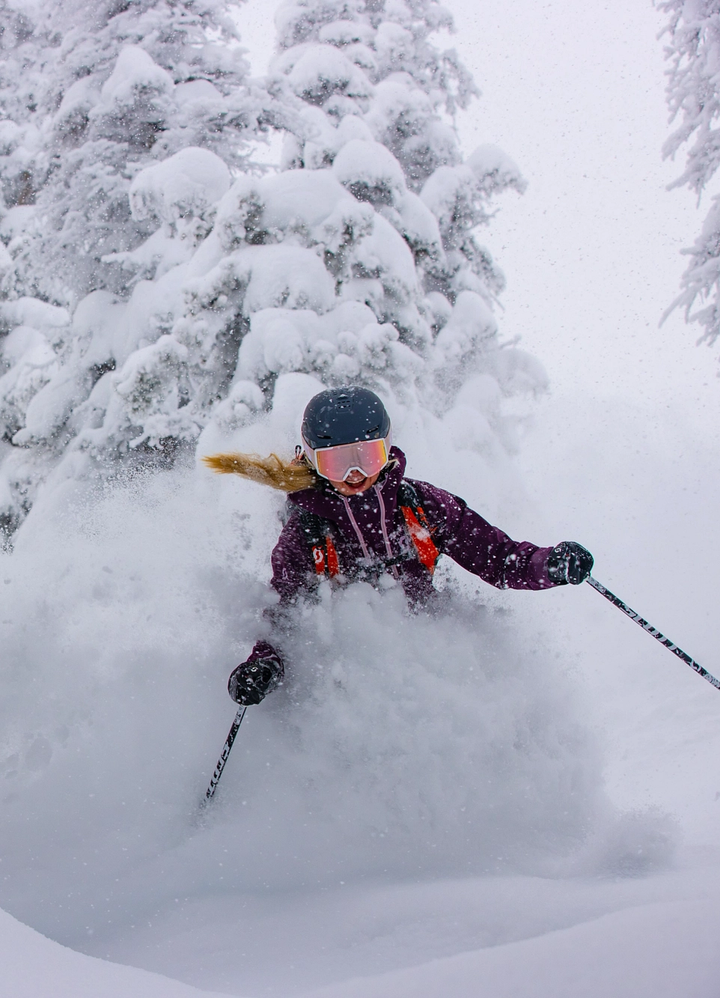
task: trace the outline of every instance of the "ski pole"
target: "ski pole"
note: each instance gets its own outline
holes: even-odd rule
[[[660,632],[609,590],[590,575],[586,581],[597,591],[666,647],[718,690],[720,690],[720,681],[712,675],[680,648]]]
[[[212,799],[218,784],[244,716],[247,709],[247,705],[241,705],[238,709],[224,745],[206,793],[200,804],[201,808],[205,807]]]

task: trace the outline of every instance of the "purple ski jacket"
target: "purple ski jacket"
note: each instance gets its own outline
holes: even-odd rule
[[[391,463],[374,486],[362,493],[349,497],[342,496],[328,484],[294,493],[289,498],[290,514],[272,554],[272,584],[284,603],[290,602],[302,591],[312,586],[317,578],[310,545],[302,527],[298,510],[305,510],[331,523],[333,542],[338,554],[340,579],[366,578],[371,580],[388,571],[398,578],[411,602],[423,602],[433,591],[431,575],[419,559],[408,533],[398,501],[398,489],[404,476],[406,460],[402,451],[395,447],[391,448]],[[432,538],[439,552],[450,557],[464,568],[497,588],[542,590],[558,585],[547,576],[546,562],[553,547],[540,547],[528,542],[516,542],[475,512],[460,498],[425,482],[407,479],[413,486],[426,517]]]

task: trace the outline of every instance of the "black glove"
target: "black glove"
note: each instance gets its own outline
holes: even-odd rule
[[[228,691],[232,699],[239,704],[248,706],[258,704],[281,683],[284,676],[284,667],[279,655],[267,641],[258,641],[248,659],[236,667],[230,675],[228,683]]]
[[[578,585],[585,581],[590,574],[594,563],[593,557],[588,550],[576,542],[564,541],[554,547],[548,558],[547,565],[547,570],[550,580],[556,583]]]

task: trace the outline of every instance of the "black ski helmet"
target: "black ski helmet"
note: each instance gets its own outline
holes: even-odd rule
[[[380,398],[368,389],[353,386],[343,388],[324,390],[311,399],[304,412],[301,432],[304,443],[314,450],[366,440],[384,439],[389,436],[391,428],[390,418]]]

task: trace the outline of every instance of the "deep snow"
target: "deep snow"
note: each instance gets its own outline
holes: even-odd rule
[[[213,998],[209,993],[139,969],[121,966],[80,954],[56,943],[18,922],[3,912],[0,916],[1,937],[0,950],[3,972],[3,988],[6,994],[18,998],[96,998],[101,995],[105,998],[124,998],[131,993],[136,998]]]
[[[690,995],[711,996],[718,971],[712,936],[720,883],[716,766],[719,743],[715,692],[588,588],[498,595],[479,584],[456,590],[449,572],[447,605],[439,617],[409,616],[392,588],[381,595],[361,586],[305,610],[291,686],[248,715],[224,775],[214,813],[197,825],[193,815],[234,712],[223,688],[227,672],[251,641],[265,594],[260,580],[277,525],[273,500],[259,487],[185,468],[153,478],[138,476],[87,495],[75,485],[54,507],[37,510],[13,557],[3,556],[3,729],[15,742],[4,762],[2,904],[17,917],[78,950],[172,976],[202,988],[242,995],[294,995],[327,985],[329,994],[483,994],[485,987],[506,995],[588,994],[675,995],[680,978]],[[652,546],[651,527],[665,538],[664,557],[683,565],[685,516],[701,531],[713,506],[697,486],[702,461],[679,427],[663,426],[659,446],[667,462],[632,460],[637,474],[661,487],[661,498],[631,543]],[[582,512],[576,525],[603,533],[597,574],[711,667],[713,624],[697,607],[688,632],[658,597],[665,583],[610,573],[633,548],[622,532],[604,532],[601,510]],[[552,475],[573,517],[574,481],[592,485],[598,458],[592,450],[561,463],[570,479]],[[632,521],[649,502],[620,474],[613,508]],[[604,426],[611,466],[617,467],[629,411]],[[694,586],[711,587],[713,551],[693,560]],[[507,504],[512,528],[540,519],[532,504]],[[538,426],[553,430],[552,404]],[[531,480],[550,487],[540,470]]]

